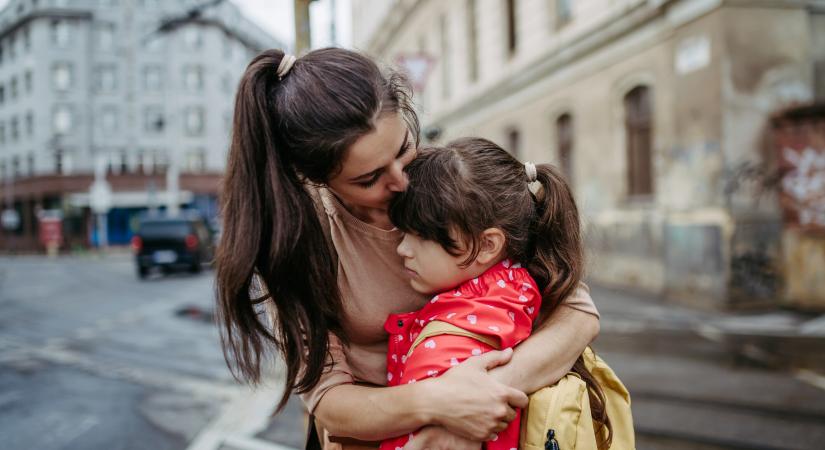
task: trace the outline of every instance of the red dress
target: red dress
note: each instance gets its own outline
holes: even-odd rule
[[[433,320],[444,321],[468,331],[495,339],[500,343],[500,348],[514,347],[529,336],[541,303],[541,297],[535,281],[520,264],[504,260],[489,269],[479,277],[468,281],[453,290],[435,295],[420,311],[390,315],[383,326],[390,335],[387,356],[388,385],[393,386],[438,376],[467,358],[492,350],[490,346],[473,338],[450,335],[440,335],[427,339],[418,345],[408,357],[407,354],[413,342],[427,323]],[[495,439],[484,443],[484,449],[518,449],[520,414]],[[380,448],[384,450],[401,449],[414,434],[384,440]]]

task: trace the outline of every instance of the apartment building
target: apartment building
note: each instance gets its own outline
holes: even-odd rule
[[[781,296],[783,276],[780,253],[784,227],[776,191],[776,153],[770,138],[770,117],[787,108],[825,98],[825,1],[687,0],[398,0],[381,2],[381,8],[366,0],[353,0],[354,46],[389,64],[404,60],[417,62],[416,72],[428,75],[416,97],[424,128],[443,142],[457,136],[478,135],[493,139],[525,161],[553,162],[562,168],[572,185],[581,209],[587,235],[589,279],[604,284],[643,290],[673,300],[709,308],[743,307],[776,302]]]
[[[166,203],[166,173],[171,164],[180,170],[181,202],[213,216],[219,177],[224,168],[236,85],[250,58],[264,48],[281,47],[281,43],[245,18],[234,3],[226,1],[192,16],[186,15],[202,1],[122,0],[11,0],[0,14],[0,201],[18,213],[20,226],[0,233],[0,248],[37,249],[38,212],[57,210],[63,217],[67,245],[87,245],[96,238],[90,222],[89,191],[96,165],[103,164],[112,190],[112,209],[108,215],[109,243],[128,243],[138,211]]]

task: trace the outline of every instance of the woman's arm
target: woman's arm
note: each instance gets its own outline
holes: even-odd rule
[[[512,354],[511,350],[490,352],[469,359],[438,378],[400,386],[384,388],[373,388],[349,384],[336,386],[326,392],[315,409],[314,414],[331,435],[352,437],[361,440],[376,441],[408,433],[427,425],[440,425],[460,436],[479,441],[485,440],[500,427],[501,422],[510,422],[516,415],[512,407],[526,408],[527,398],[522,392],[504,385],[490,377],[487,370],[508,362]]]
[[[556,382],[569,371],[575,361],[598,334],[600,326],[598,317],[593,314],[569,307],[561,304],[531,336],[517,347],[509,364],[499,366],[489,372],[497,379],[509,386],[529,394]]]

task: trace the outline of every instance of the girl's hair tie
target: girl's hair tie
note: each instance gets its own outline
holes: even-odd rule
[[[527,175],[528,187],[532,194],[537,195],[537,194],[541,187],[541,183],[537,182],[537,172],[536,165],[529,161],[524,163],[525,171]]]
[[[279,80],[282,80],[284,76],[286,76],[294,64],[297,58],[293,55],[289,54],[284,54],[277,69],[277,73]]]

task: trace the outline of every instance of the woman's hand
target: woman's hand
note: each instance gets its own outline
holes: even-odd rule
[[[461,437],[479,442],[489,440],[492,435],[505,429],[516,416],[515,408],[525,408],[528,404],[528,398],[523,392],[500,383],[488,374],[488,370],[508,362],[512,355],[512,348],[501,351],[491,351],[478,356],[469,358],[462,363],[446,372],[440,377],[427,382],[430,401],[433,409],[430,413],[433,418],[433,424],[442,426],[447,430]]]
[[[466,439],[455,435],[441,427],[430,426],[422,429],[404,446],[404,450],[478,450],[483,446],[481,442]]]

